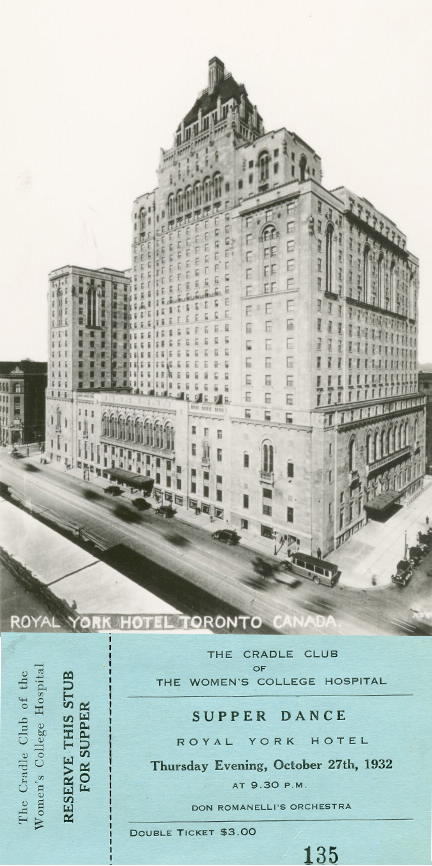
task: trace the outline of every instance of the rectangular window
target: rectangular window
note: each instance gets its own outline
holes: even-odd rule
[[[217,461],[222,461],[222,450],[223,449],[219,448],[217,450]]]
[[[288,507],[287,510],[287,522],[289,523],[293,523],[294,521],[294,510],[292,507]]]
[[[249,495],[245,494],[243,494],[243,507],[244,509],[248,509],[249,507]]]

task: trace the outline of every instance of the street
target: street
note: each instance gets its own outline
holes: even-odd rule
[[[79,479],[50,465],[41,465],[34,459],[14,460],[4,449],[0,455],[0,481],[10,485],[12,494],[25,501],[27,507],[37,506],[57,516],[59,520],[82,527],[105,547],[103,559],[183,612],[213,615],[237,612],[262,618],[266,632],[310,634],[403,634],[428,633],[428,611],[432,612],[431,572],[432,554],[425,558],[407,587],[393,586],[363,590],[338,585],[333,588],[315,585],[309,580],[299,579],[295,586],[287,586],[276,579],[278,562],[249,548],[242,542],[237,546],[227,546],[211,538],[209,533],[182,520],[180,513],[167,520],[150,509],[139,513],[125,496],[114,498],[106,494],[99,485]]]

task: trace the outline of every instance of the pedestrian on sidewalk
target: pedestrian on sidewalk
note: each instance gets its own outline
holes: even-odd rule
[[[429,523],[429,516],[426,516],[426,524],[428,527]]]
[[[317,558],[320,559],[321,559],[322,555],[322,552],[319,546],[317,549]]]

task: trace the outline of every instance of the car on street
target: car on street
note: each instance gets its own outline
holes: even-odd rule
[[[391,580],[395,583],[404,586],[409,582],[412,576],[413,572],[413,568],[411,563],[407,560],[400,560],[397,565],[395,574],[391,576]]]
[[[155,509],[155,513],[161,515],[166,518],[174,516],[176,512],[176,510],[169,505],[162,505]]]
[[[281,561],[278,572],[276,572],[274,576],[277,581],[289,586],[293,587],[298,586],[301,582],[296,575],[294,575],[291,565],[290,560],[286,560],[282,562]]]
[[[232,545],[238,544],[240,537],[234,530],[226,529],[221,529],[212,533],[212,538],[218,540],[227,544]]]
[[[118,496],[122,495],[123,491],[122,492],[121,488],[116,485],[110,485],[104,489],[104,492],[112,496]]]
[[[142,511],[146,510],[151,509],[151,504],[141,497],[139,497],[132,500],[132,505],[138,510]]]

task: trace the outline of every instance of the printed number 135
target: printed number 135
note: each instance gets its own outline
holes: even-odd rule
[[[327,849],[322,846],[318,846],[316,850],[316,857],[315,861],[311,859],[311,846],[309,846],[304,849],[306,853],[306,860],[303,862],[308,866],[312,866],[313,863],[320,864],[336,864],[338,861],[337,850],[335,846],[331,846]]]

